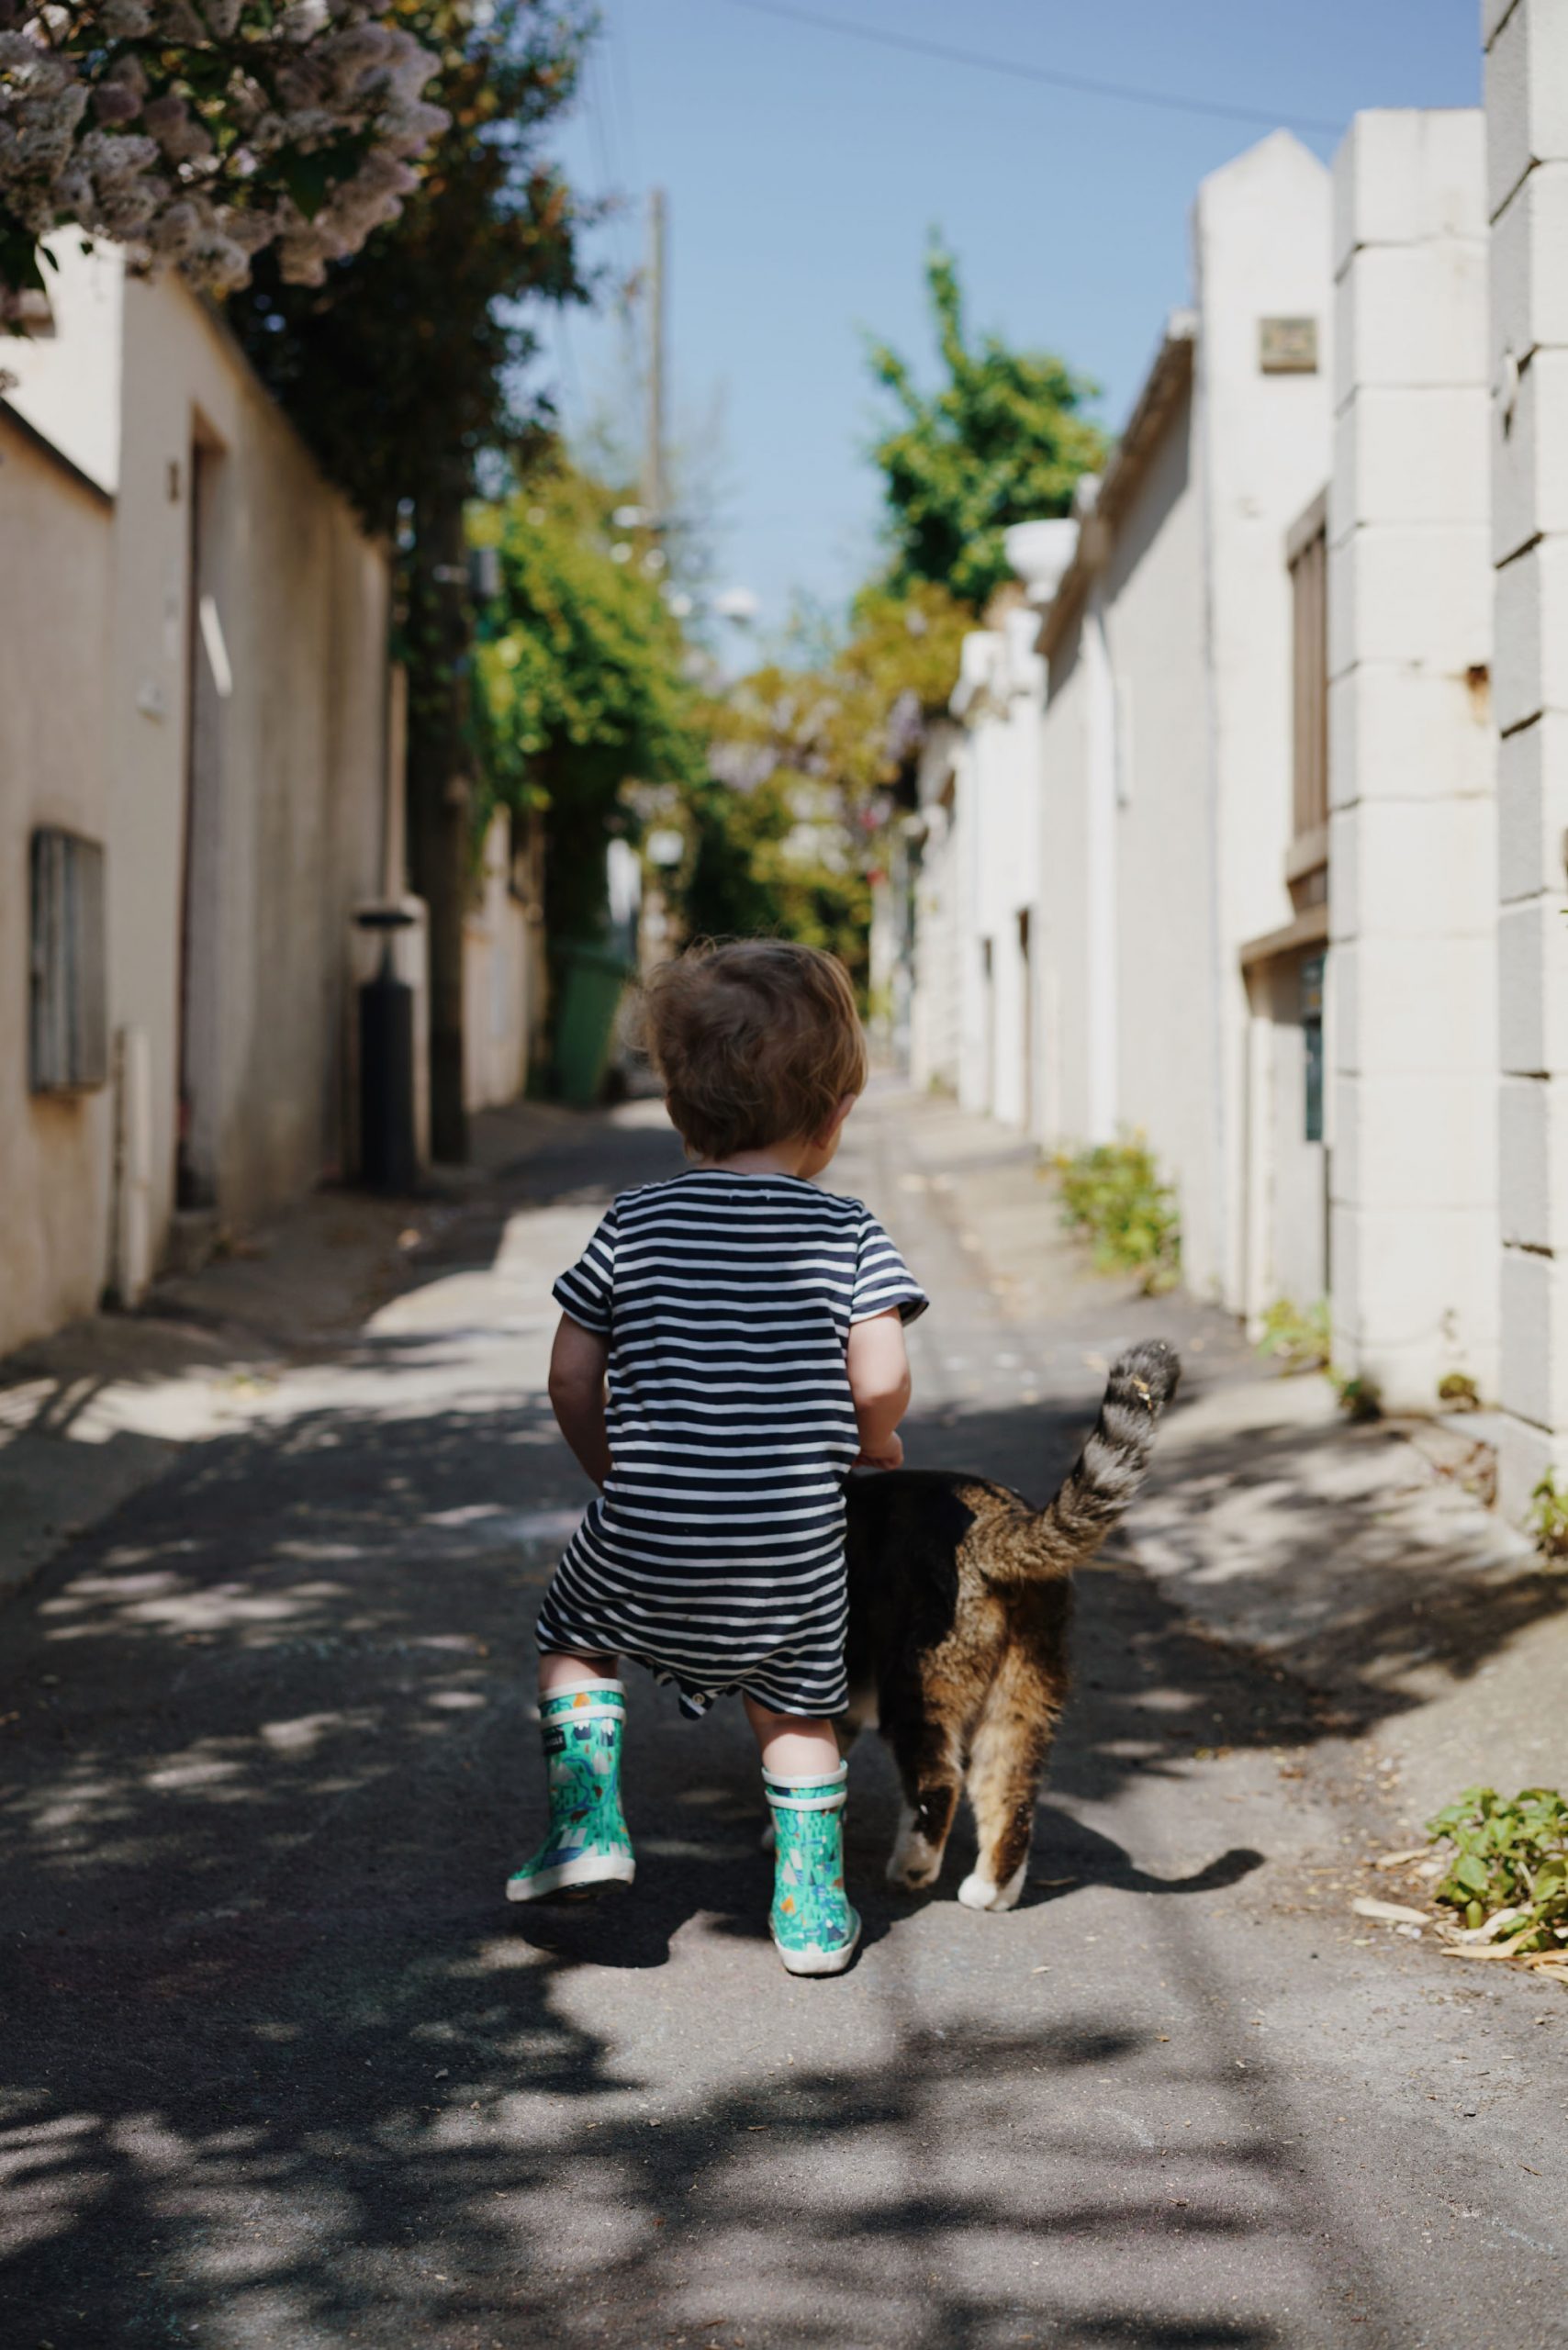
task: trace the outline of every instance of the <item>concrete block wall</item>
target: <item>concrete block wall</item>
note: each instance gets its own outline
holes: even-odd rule
[[[1560,0],[1488,0],[1484,12],[1487,206],[1493,254],[1489,342],[1492,552],[1495,566],[1500,1106],[1501,1326],[1499,1503],[1509,1515],[1520,1516],[1543,1474],[1568,1484],[1568,7]]]
[[[1330,728],[1330,1265],[1336,1360],[1379,1383],[1388,1403],[1430,1408],[1444,1372],[1461,1370],[1492,1391],[1498,1361],[1494,756],[1489,703],[1493,606],[1487,485],[1487,263],[1484,122],[1479,111],[1386,111],[1358,115],[1334,165],[1335,432],[1328,500]]]

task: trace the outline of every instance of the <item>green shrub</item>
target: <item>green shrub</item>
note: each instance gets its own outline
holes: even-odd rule
[[[1180,1276],[1179,1219],[1173,1192],[1161,1180],[1152,1155],[1142,1135],[1130,1135],[1115,1142],[1058,1157],[1054,1162],[1060,1186],[1064,1222],[1090,1240],[1095,1267],[1103,1271],[1138,1274],[1145,1293],[1157,1293],[1174,1286]]]
[[[1568,1941],[1568,1801],[1557,1791],[1533,1787],[1506,1801],[1489,1787],[1473,1786],[1428,1823],[1428,1835],[1451,1843],[1453,1855],[1432,1894],[1436,1900],[1462,1912],[1469,1928],[1477,1929],[1500,1913],[1507,1913],[1497,1948],[1507,1954],[1561,1953]]]
[[[1265,1309],[1258,1351],[1265,1357],[1278,1357],[1287,1371],[1303,1372],[1326,1368],[1330,1359],[1329,1306],[1324,1298],[1303,1311],[1289,1299],[1280,1298]]]
[[[1526,1522],[1537,1549],[1544,1557],[1554,1560],[1568,1559],[1568,1493],[1559,1486],[1554,1475],[1549,1470],[1532,1489],[1531,1506]]]

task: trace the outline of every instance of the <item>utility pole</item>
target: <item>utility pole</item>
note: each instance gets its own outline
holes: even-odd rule
[[[666,438],[666,324],[665,319],[666,201],[664,190],[656,188],[650,195],[647,292],[648,343],[644,465],[643,501],[652,532],[661,532],[666,522],[665,462]]]

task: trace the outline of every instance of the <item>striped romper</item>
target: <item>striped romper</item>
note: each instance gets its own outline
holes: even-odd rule
[[[618,1197],[576,1266],[554,1283],[554,1295],[568,1317],[609,1341],[607,1428],[614,1469],[560,1561],[542,1607],[536,1636],[541,1651],[629,1656],[678,1688],[683,1710],[700,1716],[718,1695],[738,1688],[776,1711],[823,1718],[846,1705],[844,1482],[859,1447],[846,1362],[849,1326],[895,1307],[907,1323],[928,1304],[885,1232],[861,1203],[789,1175],[700,1169]]]

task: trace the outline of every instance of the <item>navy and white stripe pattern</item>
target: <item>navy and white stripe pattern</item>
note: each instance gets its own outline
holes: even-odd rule
[[[846,1705],[843,1483],[859,1448],[846,1360],[850,1325],[895,1308],[907,1322],[928,1304],[887,1235],[862,1204],[788,1175],[697,1169],[619,1197],[554,1295],[569,1317],[609,1340],[607,1427],[614,1471],[564,1554],[543,1606],[536,1638],[543,1651],[627,1655],[678,1686],[686,1711],[700,1715],[722,1692],[740,1688],[776,1710],[821,1718]]]

